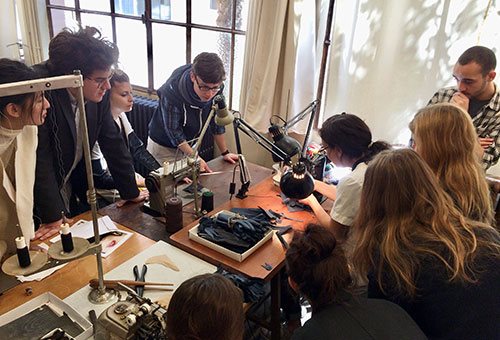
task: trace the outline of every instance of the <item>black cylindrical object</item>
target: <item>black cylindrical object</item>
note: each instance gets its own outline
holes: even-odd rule
[[[15,239],[17,249],[17,253],[19,265],[23,268],[28,267],[31,263],[30,255],[29,252],[28,247],[26,244],[24,237],[20,236]]]
[[[201,208],[202,212],[206,212],[207,213],[212,211],[214,207],[214,203],[213,198],[214,200],[213,193],[214,192],[208,191],[204,191],[202,195],[202,199]]]
[[[72,235],[70,231],[68,223],[64,223],[61,227],[61,240],[64,252],[68,253],[72,251],[73,251],[74,247],[72,237]]]
[[[183,228],[182,200],[178,197],[171,197],[166,200],[165,207],[165,217],[166,221],[165,223],[166,231],[170,233],[174,233]]]

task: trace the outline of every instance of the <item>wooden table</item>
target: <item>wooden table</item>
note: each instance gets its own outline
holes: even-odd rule
[[[35,297],[50,291],[55,295],[62,299],[67,297],[79,289],[88,284],[90,279],[97,278],[97,264],[94,256],[88,256],[69,263],[65,266],[41,281],[35,281],[22,283],[6,291],[0,298],[0,315],[5,313],[16,307],[21,305]],[[111,255],[103,260],[103,269],[105,273],[116,267],[152,245],[156,242],[136,233],[135,232],[125,243],[114,251]],[[75,217],[75,221],[80,219],[91,220],[91,214],[88,212]],[[32,295],[28,296],[25,292],[29,286],[32,291]],[[122,225],[117,226],[126,231],[132,231]]]
[[[215,265],[221,265],[230,271],[239,273],[250,277],[263,279],[271,282],[271,325],[272,339],[280,339],[280,283],[281,277],[280,272],[284,266],[285,256],[285,251],[282,245],[275,235],[241,263],[189,239],[188,232],[198,222],[193,222],[170,237],[171,243],[182,249]],[[283,219],[280,225],[291,225],[294,230],[303,230],[307,223],[317,221],[312,212],[303,211],[297,212],[289,212],[279,196],[279,190],[270,177],[249,189],[248,197],[242,200],[231,200],[217,207],[212,213],[222,210],[229,210],[233,208],[255,208],[259,206],[265,209],[271,209],[275,211],[285,213],[288,217],[302,220],[302,222]],[[286,233],[284,237],[289,243],[293,233]],[[272,270],[267,270],[262,266],[267,263],[272,266]]]
[[[99,210],[100,215],[108,215],[114,221],[128,227],[137,232],[155,241],[163,240],[168,242],[170,234],[165,230],[165,226],[161,218],[154,217],[142,211],[143,203],[128,203],[118,209],[114,203]],[[232,178],[232,171],[236,165],[225,162],[221,157],[219,157],[207,163],[214,172],[223,172],[212,175],[205,175],[200,177],[200,183],[214,193],[214,208],[229,200],[229,184]],[[251,183],[251,187],[268,177],[272,174],[272,170],[249,162],[247,165],[252,178]],[[195,215],[188,211],[194,211],[194,202],[184,206],[183,224],[188,225],[197,219]],[[241,186],[239,178],[239,172],[236,172],[235,181],[238,191]],[[236,197],[232,200],[238,200]]]

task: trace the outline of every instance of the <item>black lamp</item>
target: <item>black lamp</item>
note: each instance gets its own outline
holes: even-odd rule
[[[307,157],[307,146],[319,101],[315,100],[282,127],[276,125],[272,125],[269,130],[273,138],[274,143],[257,131],[240,117],[235,117],[233,122],[238,153],[241,154],[241,146],[239,134],[239,130],[245,133],[257,143],[262,146],[271,153],[274,161],[281,161],[288,165],[291,165],[291,158],[299,153],[301,148],[300,143],[286,134],[287,129],[291,127],[310,114],[307,130],[299,161],[292,165],[291,169],[283,174],[280,181],[280,189],[287,197],[295,199],[303,199],[310,195],[314,190],[314,179],[309,172],[311,165]],[[244,198],[249,185],[249,181],[242,184],[242,188],[236,197],[240,198]]]

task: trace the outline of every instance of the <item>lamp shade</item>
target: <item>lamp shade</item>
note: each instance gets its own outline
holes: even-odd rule
[[[295,139],[283,133],[279,127],[273,124],[269,129],[269,131],[272,136],[273,141],[274,141],[273,145],[273,149],[276,153],[280,153],[275,149],[277,148],[283,152],[286,160],[287,161],[294,156],[301,152],[301,146],[299,142]],[[273,161],[277,162],[281,160],[273,153]]]
[[[289,170],[281,176],[280,185],[281,190],[287,197],[295,199],[303,199],[309,196],[314,190],[314,180],[311,174],[307,170],[306,166],[303,162],[299,162],[294,164],[291,170]]]

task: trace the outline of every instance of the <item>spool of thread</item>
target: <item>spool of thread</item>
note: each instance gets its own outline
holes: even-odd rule
[[[61,236],[61,240],[64,252],[68,253],[72,251],[73,251],[74,247],[72,237],[72,233],[71,235],[69,224],[67,223],[63,223],[60,230]]]
[[[29,251],[24,238],[25,237],[21,236],[15,239],[17,251],[18,260],[20,267],[24,268],[30,266],[31,262]]]
[[[179,230],[182,229],[183,223],[182,204],[182,200],[178,197],[171,197],[166,200],[165,208],[165,212],[166,224],[165,222],[166,231],[170,233],[174,233]]]
[[[214,207],[214,203],[213,198],[214,200],[213,193],[214,192],[208,191],[204,191],[202,195],[202,199],[201,208],[202,212],[206,212],[207,213],[212,211]]]

